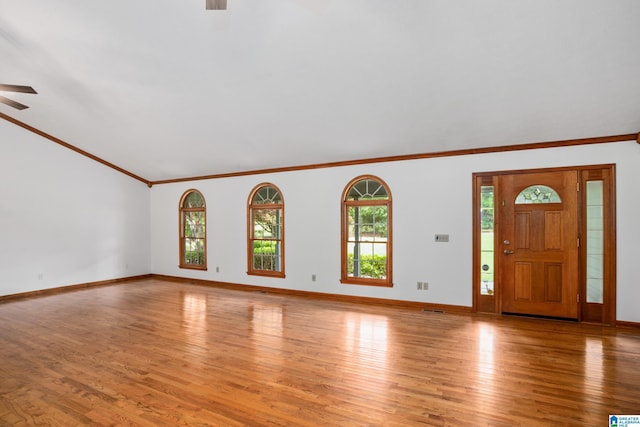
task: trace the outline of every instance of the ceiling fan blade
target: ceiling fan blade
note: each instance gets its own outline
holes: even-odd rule
[[[14,85],[4,84],[0,84],[0,91],[18,92],[22,93],[26,93],[37,94],[37,92],[30,86]]]
[[[0,96],[0,103],[3,103],[19,110],[23,110],[30,107],[2,96]]]
[[[206,0],[206,10],[226,10],[227,8],[227,0]]]

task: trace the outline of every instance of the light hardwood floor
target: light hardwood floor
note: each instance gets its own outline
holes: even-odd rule
[[[255,292],[239,291],[150,279],[0,303],[0,426],[54,425],[197,426],[608,426],[608,414],[640,414],[640,331],[554,321],[445,314]]]

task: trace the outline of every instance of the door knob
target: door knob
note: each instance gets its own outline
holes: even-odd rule
[[[503,252],[505,255],[509,255],[514,253],[514,251],[506,249],[504,249]]]

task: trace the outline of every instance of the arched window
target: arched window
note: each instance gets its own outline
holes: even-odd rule
[[[284,203],[281,191],[274,184],[264,183],[255,187],[250,194],[248,201],[248,274],[278,277],[285,277],[284,270]]]
[[[199,191],[192,189],[185,192],[180,201],[179,215],[180,227],[180,268],[199,269],[206,270],[207,266],[206,253],[206,207],[204,198]]]
[[[358,177],[351,181],[344,190],[342,201],[341,283],[372,285],[377,286],[392,286],[392,239],[391,226],[392,222],[391,195],[388,186],[379,178],[367,175]]]

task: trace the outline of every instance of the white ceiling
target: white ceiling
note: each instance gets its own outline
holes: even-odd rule
[[[640,0],[229,0],[227,11],[205,11],[205,0],[0,0],[0,83],[34,86],[39,95],[13,94],[6,95],[32,107],[20,112],[0,103],[1,112],[151,181],[270,168],[449,150],[634,133],[640,131]]]

